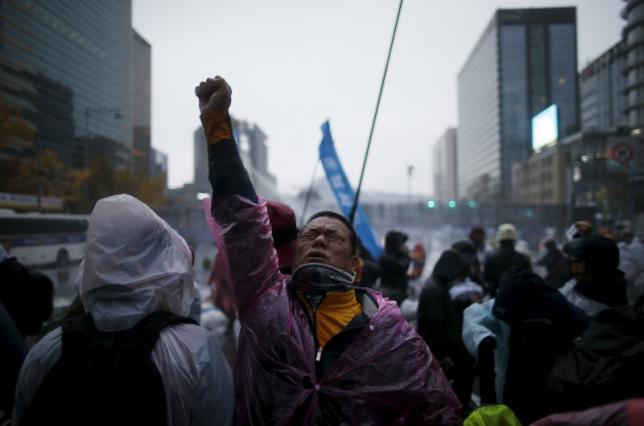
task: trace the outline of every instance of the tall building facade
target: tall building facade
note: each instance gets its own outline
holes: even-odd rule
[[[623,30],[623,37],[625,41],[625,48],[627,57],[625,70],[626,76],[626,91],[627,101],[626,110],[629,126],[634,129],[640,129],[640,133],[644,127],[644,0],[624,0],[626,5],[622,12],[622,17],[626,20],[626,24]]]
[[[532,153],[531,134],[531,118],[553,103],[559,107],[559,135],[571,134],[579,129],[576,18],[576,8],[545,8],[541,9],[498,9],[458,75],[458,162],[457,175],[459,196],[471,198],[512,195],[512,164],[525,160]]]
[[[147,177],[150,173],[149,168],[151,152],[151,46],[142,36],[132,29],[132,76],[133,114],[132,118],[133,124],[133,131],[132,136],[133,148],[132,153],[135,171],[142,174]]]
[[[580,74],[580,93],[581,129],[585,131],[608,131],[627,126],[628,122],[626,111],[626,80],[624,73],[626,62],[626,51],[624,42],[620,41],[593,61],[584,67]]]
[[[457,186],[457,137],[455,128],[449,128],[435,143],[433,147],[434,196],[440,202],[458,199]]]
[[[131,0],[111,1],[92,0],[80,2],[69,0],[52,1],[42,0],[7,0],[0,3],[0,106],[26,121],[33,130],[32,140],[12,144],[8,149],[15,159],[33,154],[37,150],[49,149],[55,152],[71,167],[87,166],[89,156],[115,155],[126,164],[131,161],[130,154],[133,145],[132,58]]]

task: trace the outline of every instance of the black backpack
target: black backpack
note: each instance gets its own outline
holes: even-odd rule
[[[176,324],[189,323],[197,324],[194,320],[177,316],[168,312],[155,312],[144,318],[131,329],[113,332],[102,332],[97,329],[90,314],[73,318],[63,324],[61,357],[45,377],[21,420],[20,425],[167,425],[167,411],[165,391],[161,376],[150,355],[163,328]]]

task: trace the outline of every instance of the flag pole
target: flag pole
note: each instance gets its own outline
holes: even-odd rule
[[[379,110],[380,103],[387,74],[391,55],[396,34],[403,3],[403,0],[400,0],[395,23],[389,47],[387,58],[378,96],[376,106],[373,117],[370,131],[366,151],[364,157],[358,185],[349,218],[350,222],[353,223],[358,205],[363,180],[367,161],[372,141],[372,138]]]

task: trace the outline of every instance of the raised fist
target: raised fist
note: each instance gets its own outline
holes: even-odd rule
[[[227,112],[231,104],[231,98],[232,90],[226,81],[218,75],[214,79],[209,77],[206,81],[202,81],[195,89],[195,93],[199,100],[199,106],[201,114],[208,112]]]

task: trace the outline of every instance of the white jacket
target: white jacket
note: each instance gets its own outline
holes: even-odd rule
[[[86,256],[80,269],[80,296],[86,311],[91,313],[97,327],[104,332],[129,329],[150,313],[163,309],[181,316],[188,316],[195,294],[191,270],[191,254],[185,240],[144,204],[129,195],[116,195],[98,201],[91,216],[87,236]],[[152,359],[159,370],[164,383],[168,413],[168,424],[174,426],[221,425],[232,424],[233,408],[233,391],[231,371],[214,337],[203,328],[192,324],[180,324],[163,329],[152,353]],[[60,327],[48,334],[33,347],[23,364],[18,381],[14,414],[14,425],[19,425],[21,418],[45,376],[61,357],[62,331]]]

